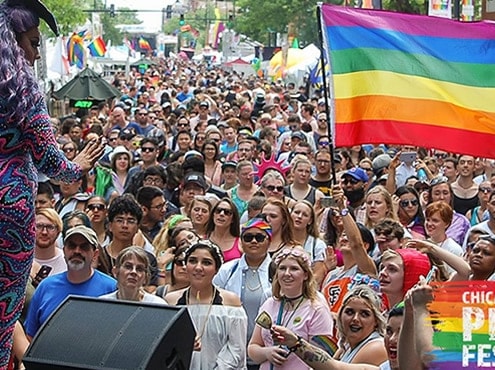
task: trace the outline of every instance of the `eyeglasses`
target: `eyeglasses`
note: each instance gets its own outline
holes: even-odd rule
[[[53,232],[57,230],[57,227],[54,225],[49,224],[45,224],[37,223],[35,226],[35,227],[37,231],[41,231],[45,230],[49,232]]]
[[[178,123],[177,126],[180,127],[185,127],[189,126],[189,123]]]
[[[247,243],[249,243],[253,241],[254,240],[256,240],[257,243],[261,243],[265,241],[266,240],[268,236],[265,234],[259,233],[253,234],[247,233],[242,236],[242,240]]]
[[[233,215],[233,211],[229,209],[219,207],[215,209],[215,214],[221,214],[222,212],[227,216],[231,216]]]
[[[480,192],[487,194],[491,194],[493,190],[491,187],[480,187],[479,189],[479,193]]]
[[[96,247],[87,242],[82,244],[78,244],[71,241],[69,241],[64,244],[64,246],[68,249],[73,250],[79,247],[82,250],[86,252],[90,251],[90,250],[95,248]]]
[[[283,192],[284,188],[283,186],[277,186],[269,185],[264,187],[269,191],[272,192],[276,190],[278,192]]]
[[[73,148],[65,148],[64,147],[63,152],[68,153],[74,152],[76,150]]]
[[[168,203],[165,202],[161,203],[155,206],[151,206],[150,209],[154,209],[161,210],[165,208],[167,204]]]
[[[304,263],[305,263],[309,266],[310,262],[309,255],[303,250],[292,248],[285,248],[277,254],[274,260],[275,264],[279,265],[282,260],[292,256],[293,257],[298,257],[303,259]]]
[[[135,225],[138,223],[137,219],[133,218],[124,218],[118,217],[113,220],[113,221],[120,225],[122,225],[125,223],[127,223],[129,225]]]
[[[430,181],[430,186],[432,187],[436,185],[444,183],[448,183],[448,178],[444,176],[440,176],[435,178]]]
[[[136,272],[140,274],[144,274],[146,271],[147,270],[145,266],[141,265],[135,265],[131,263],[127,262],[120,266],[127,271],[131,272],[135,270]]]
[[[102,211],[106,209],[106,205],[102,204],[90,204],[86,207],[91,211],[96,211],[94,210],[101,211]]]
[[[359,181],[351,177],[346,177],[348,178],[344,178],[340,181],[344,184],[349,184],[349,183],[354,185],[358,183]]]
[[[446,153],[435,153],[434,155],[435,157],[444,159],[447,158],[448,154]]]
[[[418,206],[419,203],[417,199],[412,199],[414,200],[401,200],[399,203],[399,205],[403,208],[405,208],[409,206]]]
[[[156,185],[160,186],[164,184],[163,180],[159,178],[147,178],[143,180],[143,184],[148,185]]]
[[[330,160],[326,160],[320,159],[322,160],[316,160],[316,163],[319,164],[323,165],[328,164],[330,164]]]

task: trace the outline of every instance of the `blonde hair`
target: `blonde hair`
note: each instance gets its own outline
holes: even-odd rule
[[[288,258],[291,258],[295,260],[307,275],[307,279],[303,280],[303,288],[302,292],[304,297],[314,301],[317,299],[317,285],[311,265],[310,257],[301,245],[288,248],[284,248],[274,256],[273,261],[276,268],[275,274],[276,274],[281,263]],[[277,276],[274,276],[272,286],[272,295],[275,299],[279,300],[283,298],[283,295],[281,291],[281,287]]]
[[[170,244],[170,237],[173,229],[181,223],[186,222],[191,222],[190,218],[182,215],[173,215],[166,219],[160,230],[156,236],[153,240],[152,244],[154,247],[155,255],[159,255],[159,253],[168,249]]]
[[[387,210],[386,214],[384,218],[389,218],[397,221],[398,217],[394,211],[394,208],[392,198],[390,194],[384,186],[378,185],[368,191],[365,198],[365,202],[370,195],[377,194],[382,195],[387,206]],[[366,216],[365,226],[369,228],[373,228],[374,226],[368,216],[368,210]]]
[[[57,227],[57,232],[61,232],[63,228],[63,225],[62,220],[59,215],[54,209],[50,208],[42,208],[36,210],[35,215],[41,215],[45,217]]]
[[[341,307],[339,310],[336,324],[339,332],[341,340],[346,341],[346,338],[344,334],[344,328],[342,322],[342,315],[347,305],[352,299],[356,298],[364,300],[366,305],[371,309],[375,317],[376,323],[375,331],[382,335],[385,333],[386,324],[386,320],[382,313],[382,304],[381,297],[367,285],[359,285],[349,291],[345,296]]]

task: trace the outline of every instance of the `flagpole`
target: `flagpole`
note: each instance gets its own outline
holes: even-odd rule
[[[332,124],[330,110],[329,100],[326,77],[325,69],[324,46],[324,42],[322,22],[321,13],[321,7],[322,3],[318,1],[317,5],[318,31],[320,46],[320,58],[322,78],[325,106],[325,110],[327,122],[327,127],[330,144],[331,164],[331,170],[332,176],[331,183],[335,185],[337,183],[336,172],[334,162],[334,157],[335,151],[334,142],[332,134]],[[330,63],[330,60],[327,62]]]

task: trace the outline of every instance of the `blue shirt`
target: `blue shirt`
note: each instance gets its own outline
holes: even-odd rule
[[[34,337],[39,329],[46,320],[69,295],[96,297],[113,292],[117,289],[117,283],[115,279],[94,269],[92,277],[83,283],[75,284],[70,282],[67,277],[67,272],[65,272],[48,277],[41,282],[37,288],[31,300],[25,325],[27,335]]]

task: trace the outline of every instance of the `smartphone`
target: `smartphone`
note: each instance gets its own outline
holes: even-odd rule
[[[438,267],[437,266],[433,266],[427,275],[425,279],[427,283],[430,283],[435,276],[438,269]]]
[[[33,279],[32,281],[32,285],[36,288],[42,280],[46,278],[48,276],[52,269],[52,267],[47,265],[42,265],[40,269]]]
[[[411,163],[415,161],[417,157],[417,153],[415,152],[402,152],[400,156],[400,161],[408,163]]]
[[[327,208],[331,207],[335,207],[336,205],[336,203],[333,197],[331,196],[325,196],[321,198],[321,203],[322,207]]]

